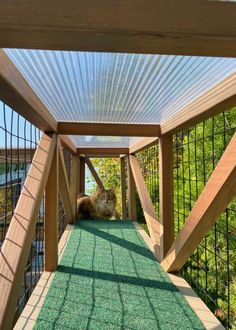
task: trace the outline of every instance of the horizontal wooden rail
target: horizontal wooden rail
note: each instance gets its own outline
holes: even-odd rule
[[[220,215],[226,208],[232,199],[236,194],[236,133],[235,133],[216,167],[199,197],[183,227],[171,247],[162,263],[165,270],[170,272],[175,271],[179,271],[184,264],[194,251]]]
[[[88,157],[92,157],[90,156],[96,157],[100,156],[107,157],[107,156],[112,157],[117,156],[115,157],[120,157],[120,154],[129,154],[129,148],[122,148],[118,147],[116,148],[112,148],[106,147],[108,148],[90,147],[80,147],[78,148],[78,152],[80,155],[84,155]]]
[[[167,121],[161,125],[161,134],[173,134],[178,131],[182,129],[187,128],[215,115],[224,111],[229,110],[234,106],[236,106],[236,72],[202,95]]]
[[[78,135],[101,136],[126,136],[143,137],[147,136],[156,137],[160,135],[160,125],[156,124],[122,124],[108,123],[72,122],[58,122],[58,134]]]
[[[65,210],[66,215],[67,223],[70,224],[74,223],[75,219],[75,215],[73,211],[73,207],[71,199],[70,188],[69,181],[67,175],[65,163],[61,145],[62,144],[58,143],[59,151],[59,189]]]
[[[142,207],[151,239],[155,245],[155,252],[158,259],[159,261],[160,259],[160,223],[159,223],[148,191],[137,159],[134,155],[130,155],[129,158],[130,164],[132,171],[134,179],[139,196]]]
[[[1,20],[0,33],[0,48],[17,48],[96,51],[136,53],[148,53],[217,56],[235,56],[236,48],[235,22],[236,18],[236,3],[229,1],[203,1],[181,0],[175,1],[171,0],[159,1],[152,0],[144,1],[138,0],[100,1],[98,6],[97,0],[85,1],[60,0],[54,1],[41,0],[34,2],[27,0],[20,2],[16,0],[5,0],[0,3]],[[59,10],[55,11],[56,6]]]
[[[44,134],[41,139],[35,154],[20,196],[2,247],[0,254],[0,288],[1,296],[5,298],[0,300],[0,328],[5,330],[12,329],[13,320],[21,283],[29,254],[32,240],[40,206],[47,180],[56,144],[56,135],[51,136]]]
[[[17,149],[19,148],[13,149],[15,148],[10,149],[0,148],[0,165],[1,163],[5,164],[7,159],[8,164],[9,163],[31,163],[32,160],[35,152],[36,148],[27,148],[25,149],[21,148]]]

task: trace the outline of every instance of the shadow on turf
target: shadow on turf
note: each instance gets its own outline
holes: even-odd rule
[[[144,278],[140,278],[124,275],[106,273],[106,272],[95,271],[84,269],[73,267],[59,265],[57,271],[63,273],[69,273],[67,274],[82,276],[91,278],[96,279],[100,279],[113,282],[120,283],[124,283],[145,287],[155,288],[163,290],[165,290],[173,292],[178,292],[178,290],[172,283],[155,280],[146,279]]]
[[[143,246],[140,246],[132,242],[125,240],[114,235],[92,227],[88,226],[85,225],[87,224],[80,223],[78,227],[94,235],[102,238],[110,242],[126,249],[134,252],[145,257],[154,261],[156,261],[156,260],[151,251],[147,248]],[[123,228],[118,228],[121,229]]]

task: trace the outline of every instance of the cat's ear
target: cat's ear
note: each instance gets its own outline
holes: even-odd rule
[[[113,187],[109,190],[113,191],[111,192],[115,194],[116,189],[117,188]]]

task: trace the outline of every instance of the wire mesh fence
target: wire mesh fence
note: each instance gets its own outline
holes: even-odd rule
[[[219,319],[227,329],[236,328],[236,261],[235,257],[236,245],[236,198],[230,204],[195,251],[182,270],[182,274]],[[198,197],[203,189],[234,133],[236,128],[236,107],[232,110],[215,116],[191,128],[180,132],[174,136],[174,162],[173,166],[174,186],[174,200],[175,236],[179,232]]]

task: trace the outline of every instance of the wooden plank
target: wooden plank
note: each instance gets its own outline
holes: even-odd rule
[[[85,193],[85,158],[83,157],[79,157],[79,172],[78,189],[78,193]]]
[[[236,177],[236,133],[235,133],[221,158],[199,197],[188,217],[183,227],[171,247],[162,263],[165,270],[171,272],[180,270],[181,268],[194,251],[220,215],[226,208],[232,199],[236,194],[236,187],[235,183]]]
[[[44,229],[45,227],[44,236],[44,253],[45,271],[56,271],[58,264],[58,194],[59,174],[58,153],[58,149],[57,145],[56,145],[50,169],[45,191],[45,206]]]
[[[211,89],[198,98],[167,121],[161,125],[161,134],[173,134],[178,131],[182,129],[187,128],[215,115],[224,111],[229,110],[234,106],[236,106],[236,73],[235,73],[228,77]]]
[[[58,134],[78,135],[99,136],[129,136],[146,137],[144,136],[156,137],[160,135],[160,124],[122,124],[108,123],[74,122],[58,122]]]
[[[78,148],[78,152],[80,155],[84,155],[88,157],[94,156],[92,157],[98,157],[102,156],[103,157],[108,156],[112,156],[112,157],[116,156],[120,157],[120,154],[129,154],[129,148],[119,148],[121,147],[113,148],[109,148],[89,147],[80,147]]]
[[[11,61],[3,50],[0,49],[0,99],[11,107],[22,116],[37,127],[42,130],[46,132],[57,132],[57,122],[38,97],[16,67]]]
[[[30,168],[26,179],[7,233],[0,252],[0,290],[1,294],[4,299],[0,299],[0,328],[5,330],[12,329],[12,324],[14,316],[21,283],[29,254],[39,211],[51,164],[56,143],[56,135],[51,136],[44,134],[41,139]]]
[[[158,143],[158,138],[154,137],[155,138],[146,137],[135,143],[129,147],[129,153],[132,154],[136,153],[137,152],[141,151]]]
[[[63,147],[73,154],[77,154],[77,148],[70,138],[68,136],[64,135],[65,136],[61,135],[60,134],[60,139],[62,147]]]
[[[73,213],[74,222],[76,221],[77,211],[77,196],[78,178],[78,156],[76,155],[72,155],[71,163],[71,167],[70,186],[71,202]]]
[[[59,189],[66,215],[67,223],[70,224],[74,223],[73,208],[72,204],[71,203],[70,188],[65,165],[64,157],[61,146],[59,141],[58,146],[59,144]]]
[[[126,158],[122,157],[120,159],[120,168],[121,186],[121,193],[122,211],[122,219],[127,219],[126,201],[126,183],[125,178],[126,180],[125,163],[125,159]]]
[[[169,250],[174,240],[174,212],[173,185],[173,136],[164,136],[159,138],[159,182],[160,204],[160,257],[162,261]]]
[[[0,3],[1,20],[0,33],[0,47],[5,48],[55,49],[68,50],[101,51],[135,53],[181,54],[188,55],[229,56],[235,56],[236,50],[236,36],[235,32],[236,12],[236,4],[231,1],[210,1],[174,0],[157,1],[153,0],[145,1],[138,0],[100,1],[98,6],[97,0],[83,1],[76,1],[69,0],[65,2],[61,0],[53,1],[42,0],[35,2],[28,0],[21,2],[14,0],[5,0]],[[54,11],[56,6],[58,10]]]
[[[133,221],[137,221],[137,217],[136,202],[136,191],[135,184],[132,171],[130,164],[130,159],[128,155],[127,158],[127,162],[128,180],[128,214],[129,218]]]
[[[133,176],[138,193],[146,221],[150,236],[154,244],[155,253],[156,253],[158,260],[160,260],[160,224],[155,213],[154,207],[153,205],[147,188],[140,168],[138,162],[137,158],[133,155],[130,155],[129,158],[130,164],[132,171]]]

